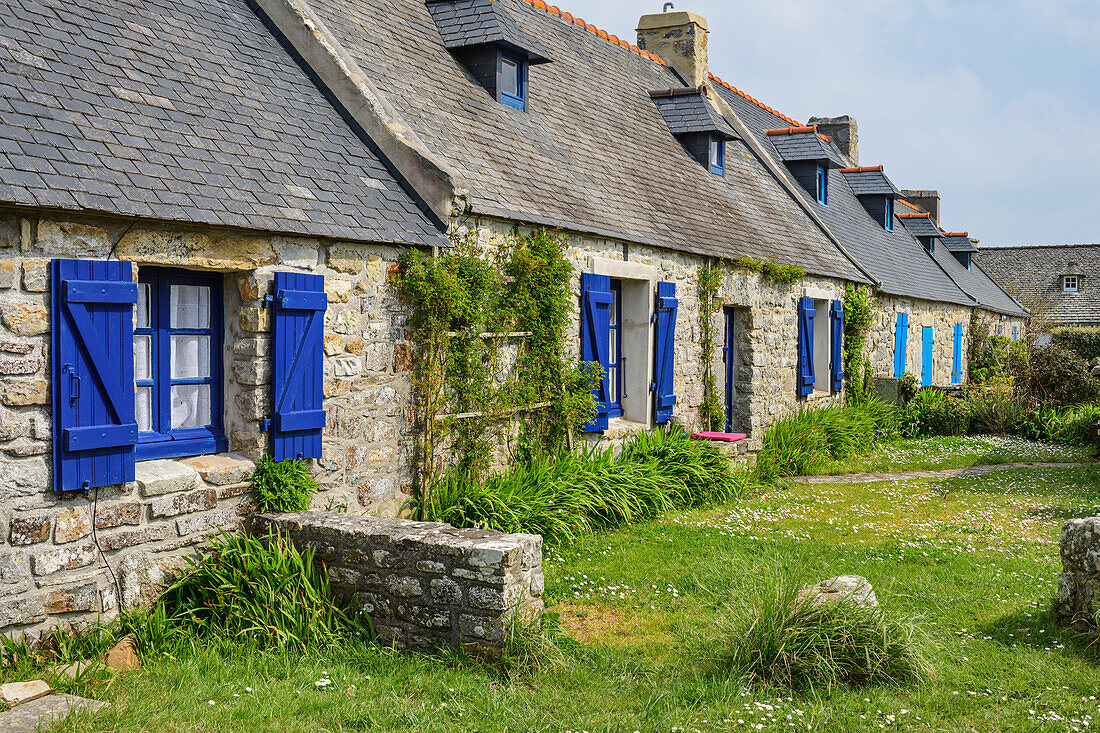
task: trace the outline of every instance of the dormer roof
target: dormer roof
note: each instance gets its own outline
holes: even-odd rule
[[[920,237],[930,237],[939,238],[944,235],[941,231],[931,219],[931,215],[927,213],[902,213],[897,215],[906,228],[913,236]]]
[[[901,193],[888,178],[884,172],[884,166],[842,168],[842,172],[853,191],[858,196],[872,195],[887,196],[893,198],[899,198]]]
[[[784,163],[792,163],[816,161],[834,168],[841,168],[844,164],[839,153],[828,139],[819,133],[817,126],[799,126],[767,130],[766,134],[776,149]]]
[[[706,96],[705,87],[696,88],[675,88],[650,91],[649,94],[660,111],[673,135],[708,133],[727,139],[735,139],[739,137],[730,125],[716,110]]]
[[[531,64],[547,63],[551,60],[547,54],[522,28],[521,24],[512,14],[506,4],[495,0],[427,0],[427,6],[446,48],[452,51],[474,47],[498,45],[525,58]]]
[[[972,253],[977,251],[976,247],[969,237],[968,232],[944,232],[942,238],[945,247],[951,252],[956,253],[963,253],[968,252]]]

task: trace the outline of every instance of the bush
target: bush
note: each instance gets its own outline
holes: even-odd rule
[[[995,387],[984,390],[971,391],[968,399],[971,411],[971,421],[970,430],[971,434],[994,435],[1008,435],[1017,433],[1026,415],[1023,405],[1013,396],[1011,388],[1003,387]]]
[[[1026,439],[1073,445],[1082,445],[1087,443],[1089,438],[1089,430],[1100,418],[1100,405],[1087,405],[1068,408],[1049,408],[1037,409],[1029,412],[1021,422],[1018,429],[1019,436]]]
[[[1087,363],[1076,354],[1063,346],[1053,343],[1044,348],[1033,350],[1016,379],[1017,387],[1031,404],[1058,407],[1100,402],[1100,381],[1089,373]]]
[[[898,411],[899,431],[901,435],[908,438],[926,436],[955,436],[967,434],[971,424],[972,408],[966,401],[948,396],[941,390],[930,388],[921,390]]]
[[[590,531],[632,523],[672,510],[732,499],[746,491],[751,481],[744,472],[734,472],[728,458],[709,442],[692,440],[676,427],[661,431],[639,434],[626,444],[617,460],[610,449],[594,445],[578,451],[563,451],[555,456],[535,456],[506,473],[475,482],[461,472],[451,472],[429,489],[421,509],[423,518],[462,527],[478,527],[507,532],[528,532],[542,535],[548,542],[567,543]]]
[[[187,571],[168,588],[153,609],[124,618],[124,625],[136,634],[142,651],[171,651],[181,642],[194,638],[215,638],[267,647],[292,648],[302,650],[330,643],[363,629],[334,602],[326,573],[315,566],[313,550],[299,551],[285,536],[273,535],[263,539],[225,535],[212,541],[210,551],[199,559],[188,559]]]
[[[724,630],[724,641],[719,648],[726,650],[719,660],[729,672],[744,679],[794,688],[821,686],[832,687],[842,684],[900,684],[927,680],[933,672],[924,652],[924,638],[913,620],[890,617],[881,608],[861,606],[849,598],[818,606],[798,598],[798,585],[785,576],[760,582],[758,595],[750,599],[746,608],[732,610],[731,616],[740,618]]]
[[[1066,327],[1053,330],[1051,334],[1053,343],[1075,353],[1083,360],[1090,361],[1096,358],[1100,358],[1100,327]]]
[[[306,462],[298,460],[287,460],[276,463],[269,455],[265,455],[258,464],[252,478],[254,496],[261,511],[283,513],[309,510],[313,495],[319,488]]]
[[[757,475],[762,482],[771,483],[778,479],[819,473],[830,460],[843,460],[868,452],[876,440],[888,438],[895,433],[897,426],[894,409],[876,399],[870,399],[859,404],[842,407],[833,406],[817,409],[801,408],[796,412],[776,422],[765,432],[762,449],[757,456]]]

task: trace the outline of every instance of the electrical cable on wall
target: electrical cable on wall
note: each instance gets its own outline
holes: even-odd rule
[[[111,577],[116,593],[116,602],[117,610],[122,611],[123,596],[121,586],[116,575],[111,567],[101,546],[98,540],[96,528],[99,492],[101,490],[97,487],[95,491],[91,521],[93,543],[94,543],[99,553],[101,558]]]

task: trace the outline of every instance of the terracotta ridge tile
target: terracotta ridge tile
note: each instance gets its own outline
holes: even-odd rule
[[[898,214],[899,218],[906,219],[931,218],[931,214],[926,212],[927,213],[906,213]]]
[[[898,198],[897,201],[914,211],[919,211],[919,208],[905,199]]]
[[[798,121],[779,112],[755,99],[746,93],[730,84],[714,74],[710,73],[709,78],[716,83],[726,88],[781,119],[796,127],[803,126]]]
[[[769,136],[777,136],[810,133],[817,133],[819,128],[815,125],[813,126],[792,126],[794,127],[767,130],[765,134]]]
[[[965,231],[963,232],[943,232],[943,237],[964,237],[969,238],[969,233]]]
[[[611,44],[616,45],[663,65],[668,66],[667,62],[657,55],[641,49],[636,46],[589,23],[553,5],[549,5],[543,0],[524,0],[537,9],[545,11],[553,16],[560,17],[596,35]]]
[[[883,172],[885,167],[882,164],[877,166],[860,166],[841,169],[841,172],[848,173]]]

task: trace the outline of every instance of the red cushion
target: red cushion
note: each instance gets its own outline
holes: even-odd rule
[[[709,440],[725,442],[736,442],[747,438],[747,434],[733,433],[709,432],[700,432],[692,435],[693,439]]]

